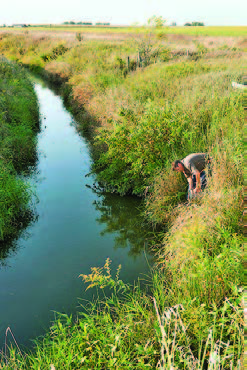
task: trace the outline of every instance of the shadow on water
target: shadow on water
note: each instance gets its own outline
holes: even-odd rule
[[[18,219],[15,220],[17,226],[15,235],[13,235],[7,239],[3,241],[0,241],[0,268],[3,267],[7,267],[8,265],[8,261],[7,263],[8,258],[9,258],[15,255],[18,251],[19,246],[18,245],[18,240],[21,238],[25,239],[29,237],[29,232],[28,234],[27,228],[34,224],[38,219],[38,215],[36,213],[35,209],[34,209],[29,208],[24,214],[20,215]]]
[[[5,265],[5,259],[12,255],[16,253],[18,249],[17,243],[18,239],[28,237],[27,228],[37,221],[38,217],[35,206],[37,200],[33,191],[29,188],[26,192],[32,192],[32,200],[29,205],[29,208],[22,211],[20,209],[19,215],[13,221],[15,228],[15,232],[11,235],[4,239],[4,241],[0,240],[0,267]],[[37,172],[38,160],[37,145],[37,141],[32,149],[32,155],[28,157],[27,161],[17,164],[13,163],[18,178],[20,178],[24,183],[28,183],[30,178]],[[36,134],[40,133],[38,129]]]

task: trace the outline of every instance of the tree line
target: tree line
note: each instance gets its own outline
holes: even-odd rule
[[[92,26],[93,24],[92,22],[77,22],[71,21],[67,21],[62,23],[65,25],[83,25]],[[111,24],[107,22],[98,22],[94,24],[96,25],[101,25],[108,26]]]

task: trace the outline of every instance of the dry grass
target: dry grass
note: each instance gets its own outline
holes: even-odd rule
[[[72,73],[72,69],[70,64],[65,62],[61,62],[53,61],[55,62],[50,62],[49,64],[45,66],[45,71],[46,71],[50,74],[54,75],[56,77],[54,78],[59,78],[66,81],[71,77]]]
[[[172,272],[173,289],[180,290],[183,295],[192,299],[196,296],[206,303],[211,305],[213,301],[220,303],[222,299],[230,293],[231,287],[240,283],[239,276],[239,265],[241,258],[241,249],[242,238],[239,232],[240,226],[239,222],[242,211],[243,190],[241,184],[241,171],[232,160],[221,151],[215,160],[208,187],[199,197],[187,204],[181,205],[174,211],[175,216],[171,226],[163,241],[163,247],[158,248],[159,266]]]
[[[179,27],[175,28],[168,28],[163,31],[166,36],[164,43],[168,45],[172,50],[188,49],[192,51],[196,50],[195,42],[200,43],[209,49],[217,49],[226,46],[229,48],[235,48],[246,49],[247,27],[232,27],[227,28],[221,27],[215,28],[211,27],[199,28],[199,32],[195,32],[196,27],[188,27],[183,28]],[[147,29],[129,29],[129,31],[125,28],[114,29],[96,28],[71,27],[51,28],[38,28],[34,27],[27,30],[13,29],[0,29],[0,35],[7,32],[16,35],[30,36],[35,39],[45,38],[65,41],[71,46],[76,44],[77,42],[75,35],[79,31],[82,35],[84,41],[92,40],[122,42],[127,41],[131,39],[134,40],[142,39],[148,31]],[[154,32],[154,37],[156,37]]]

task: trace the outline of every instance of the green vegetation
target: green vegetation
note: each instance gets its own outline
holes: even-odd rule
[[[148,28],[147,26],[124,27],[116,26],[110,26],[104,25],[98,26],[60,25],[49,25],[33,25],[28,27],[28,31],[45,31],[50,33],[59,32],[81,32],[86,34],[91,33],[102,34],[102,33],[111,35],[114,34],[124,34],[133,35],[146,33]],[[183,26],[179,26],[173,27],[165,26],[164,29],[167,34],[187,35],[202,36],[211,36],[220,37],[225,36],[236,37],[247,36],[247,26],[195,26],[191,27]],[[17,31],[18,33],[20,32],[19,28],[18,30],[7,27],[3,28],[4,29],[13,32]],[[159,32],[159,28],[157,30],[153,32]]]
[[[102,186],[120,194],[134,193],[144,198],[146,219],[159,231],[156,243],[157,263],[146,290],[139,287],[129,288],[119,278],[119,271],[112,277],[108,260],[103,268],[93,268],[90,275],[81,277],[92,286],[114,290],[110,298],[105,297],[89,307],[87,313],[80,314],[76,321],[69,317],[60,315],[45,338],[38,341],[33,351],[23,357],[17,349],[11,348],[5,368],[31,369],[48,368],[53,364],[56,369],[142,369],[146,368],[175,369],[240,369],[243,346],[243,315],[241,303],[242,293],[242,240],[240,220],[242,215],[243,181],[243,164],[242,145],[244,114],[242,91],[232,89],[231,81],[241,81],[246,64],[245,51],[229,49],[223,56],[218,49],[209,50],[206,44],[195,43],[193,53],[175,55],[169,51],[166,39],[152,37],[122,42],[104,41],[62,42],[67,51],[52,60],[41,58],[45,51],[48,55],[62,41],[51,38],[5,35],[0,42],[0,50],[7,56],[38,70],[44,76],[62,85],[64,97],[79,120],[79,129],[89,131],[94,147],[93,153],[95,160],[93,168]],[[190,153],[208,151],[213,158],[213,166],[207,189],[194,202],[184,203],[187,185],[180,174],[171,172],[171,162]],[[137,58],[143,49],[143,42],[150,55],[149,62],[140,66]]]
[[[91,275],[82,275],[83,279],[92,287],[97,286],[103,290],[107,288],[112,290],[112,296],[96,303],[89,304],[85,311],[85,307],[75,320],[70,316],[63,314],[58,314],[54,323],[46,336],[35,341],[35,348],[24,356],[17,347],[11,348],[6,363],[2,359],[2,366],[7,369],[12,369],[16,367],[20,369],[49,369],[53,364],[56,369],[143,369],[150,368],[169,369],[173,367],[177,369],[194,369],[201,370],[208,368],[218,370],[220,365],[225,369],[240,369],[240,358],[242,350],[242,314],[238,290],[229,298],[222,298],[221,304],[217,305],[216,301],[208,302],[207,297],[195,296],[191,300],[191,294],[187,297],[173,284],[171,289],[164,273],[156,271],[152,277],[153,281],[153,288],[147,293],[137,285],[133,290],[119,279],[119,269],[113,278],[110,269],[110,263],[108,259],[103,268],[93,268]],[[210,289],[212,296],[217,293],[217,286],[213,290],[210,279],[204,285],[204,292]],[[237,246],[232,257],[236,267],[238,260],[238,250]],[[219,276],[209,273],[211,279]],[[226,246],[223,252],[230,255]],[[206,268],[212,268],[210,263]],[[221,271],[220,266],[217,273]]]
[[[10,63],[5,59],[0,59],[0,73],[1,77],[0,86],[0,106],[1,110],[0,121],[0,221],[0,242],[14,236],[18,230],[19,225],[23,223],[29,212],[29,203],[31,195],[29,187],[22,179],[16,176],[33,163],[36,143],[35,138],[35,133],[38,127],[38,108],[36,98],[31,84],[27,78],[26,73],[19,67]]]

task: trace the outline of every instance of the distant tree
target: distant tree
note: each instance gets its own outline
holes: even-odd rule
[[[192,22],[192,24],[190,25],[195,26],[204,26],[204,23],[202,22]]]
[[[152,16],[152,17],[148,19],[148,25],[149,25],[156,28],[161,28],[165,26],[166,20],[161,16]]]
[[[204,26],[204,23],[202,22],[194,22],[190,23],[185,23],[184,26]]]
[[[96,25],[97,27],[99,25],[104,26],[108,26],[111,24],[108,22],[97,22]]]
[[[64,22],[63,23],[63,24],[68,25],[73,25],[77,24],[73,21],[66,21]]]
[[[74,24],[79,25],[93,25],[93,23],[91,22],[85,22],[79,21],[81,22],[77,22]]]
[[[171,25],[172,26],[177,26],[177,23],[176,22],[172,22]]]

